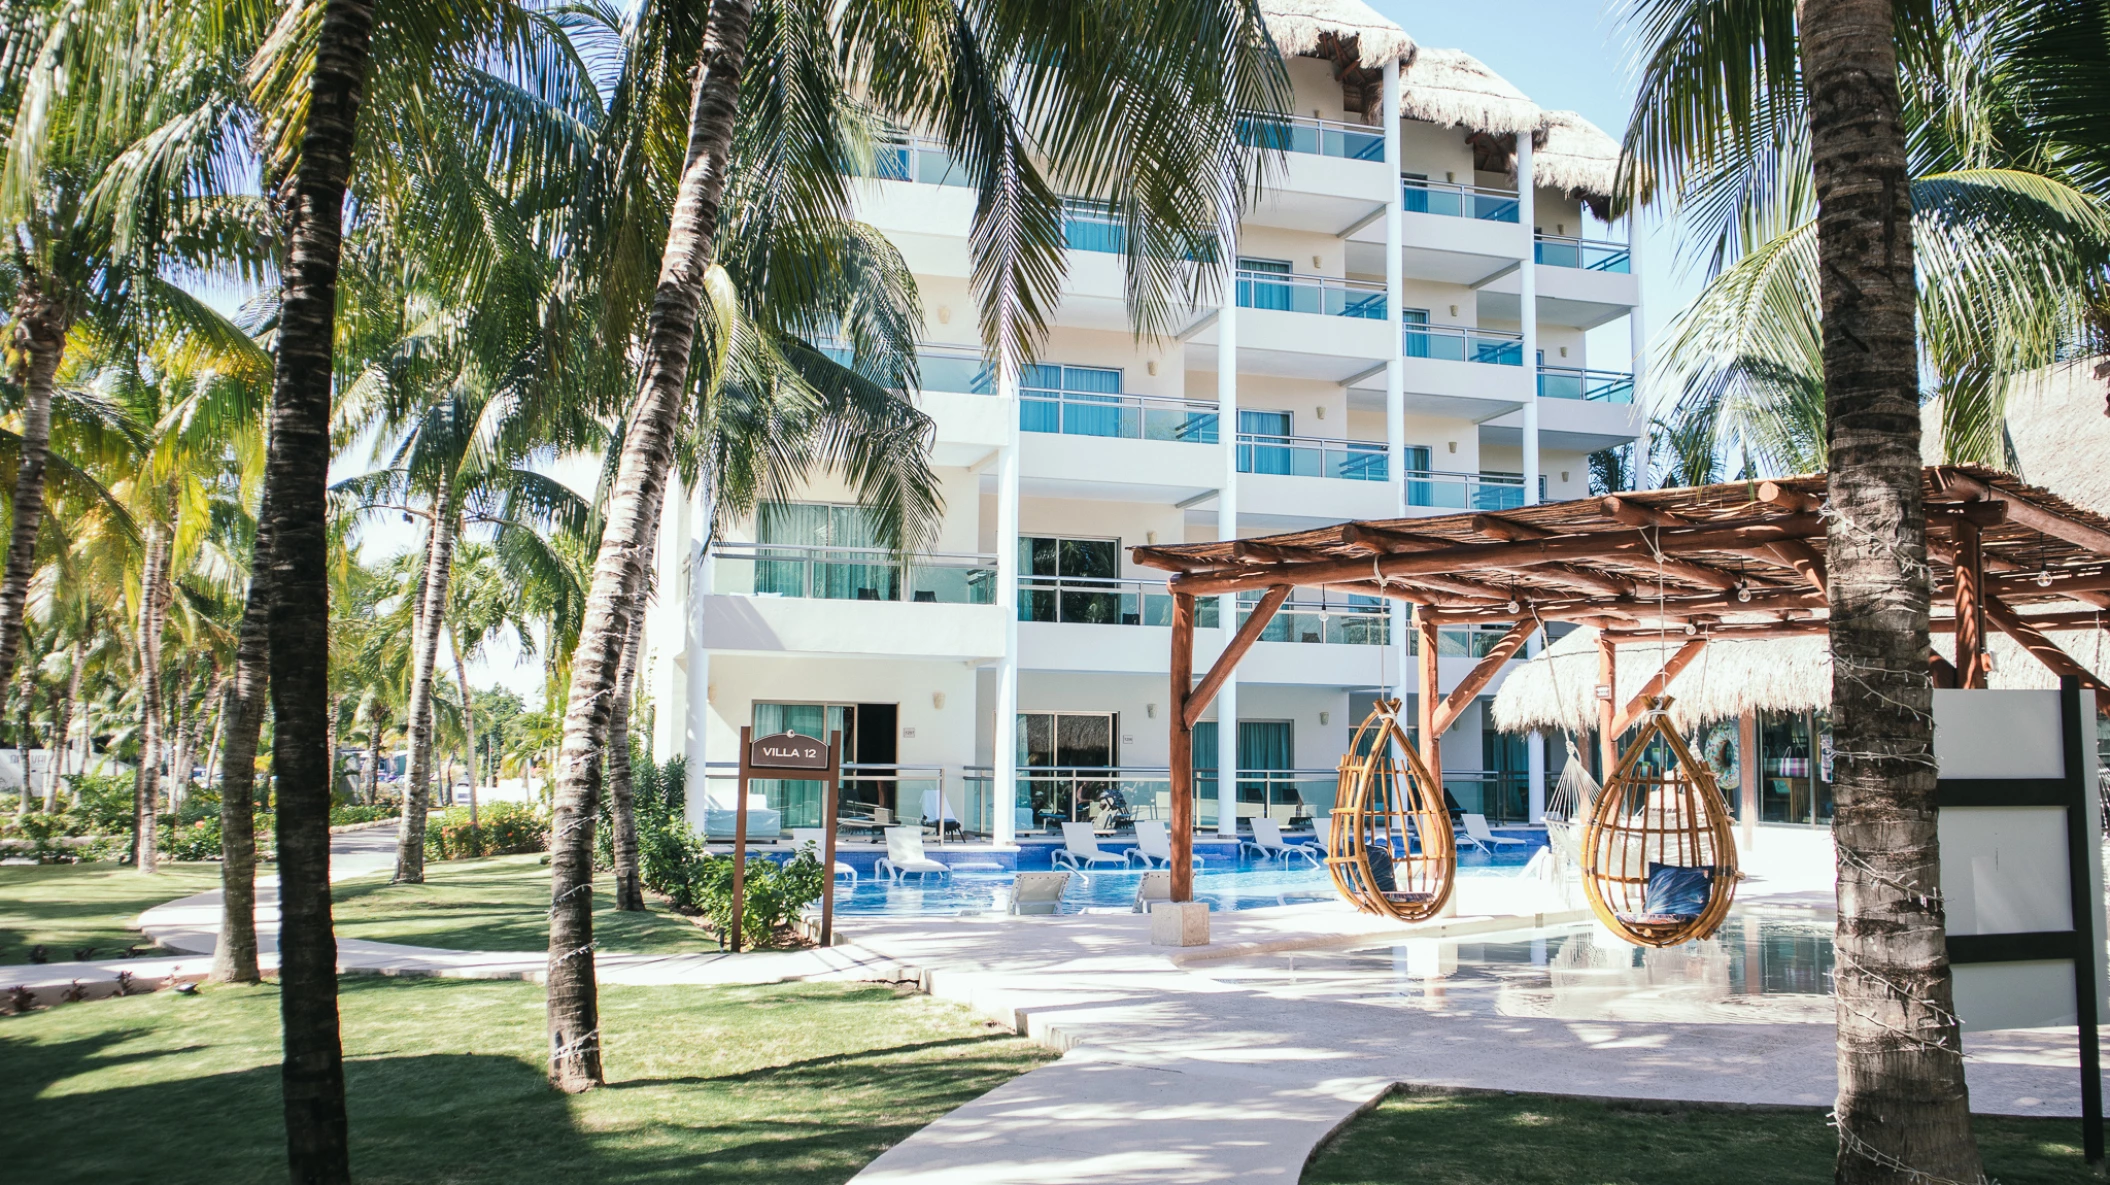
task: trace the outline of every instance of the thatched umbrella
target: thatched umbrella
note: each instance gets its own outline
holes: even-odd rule
[[[1615,188],[1621,157],[1620,143],[1573,111],[1545,111],[1541,115],[1534,143],[1534,179],[1539,186],[1555,189],[1586,203],[1599,218],[1608,222],[1617,206]]]
[[[1263,0],[1259,8],[1279,50],[1285,55],[1335,58],[1338,47],[1353,50],[1356,65],[1369,70],[1380,70],[1388,60],[1409,64],[1417,54],[1415,42],[1403,29],[1358,0]]]
[[[1422,48],[1400,76],[1402,112],[1409,119],[1498,136],[1534,133],[1539,126],[1540,110],[1527,96],[1472,55],[1461,50]]]

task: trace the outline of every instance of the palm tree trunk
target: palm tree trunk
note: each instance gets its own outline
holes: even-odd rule
[[[717,217],[729,157],[753,0],[713,0],[708,13],[689,119],[687,149],[649,319],[634,415],[626,431],[571,675],[563,734],[563,756],[552,819],[552,907],[547,979],[550,1082],[566,1092],[588,1089],[603,1082],[592,943],[592,836],[616,684],[633,617],[638,614],[672,457],[672,442],[685,392],[705,276],[714,256]]]
[[[181,801],[189,792],[193,736],[197,715],[189,710],[189,695],[193,680],[186,674],[178,680],[177,692],[172,697],[171,709],[173,742],[169,748],[170,756],[167,773],[171,810],[180,809]]]
[[[74,315],[55,282],[32,267],[25,267],[19,281],[10,351],[18,360],[14,376],[23,393],[18,466],[12,500],[12,525],[4,572],[0,572],[0,689],[10,685],[22,644],[24,611],[35,564],[35,545],[44,512],[52,401],[57,375]]]
[[[260,982],[255,924],[254,846],[255,770],[267,686],[269,597],[271,574],[267,508],[261,512],[247,599],[238,629],[233,676],[224,687],[222,708],[221,807],[223,909],[211,975],[216,982]]]
[[[409,769],[398,841],[395,883],[419,883],[423,882],[424,842],[433,768],[435,731],[432,698],[440,630],[444,627],[454,534],[453,516],[446,512],[452,489],[443,477],[432,499],[433,512],[413,637],[413,667],[408,709],[409,737]]]
[[[71,738],[75,707],[79,699],[85,657],[82,642],[77,639],[72,646],[72,655],[65,697],[59,709],[59,718],[55,726],[59,755],[72,752]],[[68,772],[62,759],[56,772],[62,774]]]
[[[1830,465],[1828,556],[1837,845],[1837,1180],[1844,1185],[1982,1181],[1983,1172],[1971,1125],[1941,907],[1928,647],[1929,584],[1925,544],[1915,323],[1914,247],[1891,4],[1886,0],[1803,0],[1801,15],[1816,193]]]
[[[30,764],[31,744],[33,733],[31,722],[33,711],[34,684],[28,669],[24,670],[17,699],[17,743],[22,769],[21,810],[25,814],[32,809],[35,796]]]
[[[381,746],[384,727],[376,712],[368,727],[368,757],[365,773],[365,801],[369,806],[378,802],[379,765],[382,758]]]
[[[307,116],[295,172],[281,192],[289,217],[272,400],[265,500],[270,512],[269,691],[273,708],[281,913],[282,1089],[290,1174],[295,1185],[348,1185],[350,1178],[329,871],[327,726],[329,614],[327,480],[332,451],[330,435],[334,334],[343,209],[372,31],[372,0],[326,0],[316,34]]]
[[[329,788],[331,803],[335,805],[335,796],[342,779],[341,765],[338,754],[339,733],[338,728],[338,718],[342,703],[342,697],[333,693],[328,700],[326,723],[327,738],[326,742],[329,764]]]
[[[472,835],[478,851],[482,852],[478,806],[478,777],[476,759],[476,731],[472,695],[459,642],[450,628],[450,644],[462,705],[465,733],[463,757],[467,770],[467,781],[470,791],[469,805]]]
[[[609,779],[616,909],[620,911],[645,911],[639,876],[639,850],[635,808],[633,770],[630,757],[629,726],[632,704],[632,691],[640,647],[643,621],[641,613],[633,619],[618,679],[618,690],[610,727]]]
[[[160,792],[159,775],[162,756],[162,688],[160,655],[162,599],[160,592],[169,556],[169,532],[161,524],[151,523],[147,526],[136,644],[138,649],[140,753],[135,781],[135,802],[138,838],[134,856],[140,873],[157,872],[158,858],[156,850]]]
[[[224,695],[229,679],[216,660],[206,695],[200,705],[201,715],[209,706],[213,709],[214,721],[210,738],[205,749],[203,783],[207,787],[215,786],[219,756],[228,719],[224,704]]]

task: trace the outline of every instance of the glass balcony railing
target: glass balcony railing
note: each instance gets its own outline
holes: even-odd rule
[[[1495,511],[1519,507],[1524,504],[1524,486],[1520,476],[1409,470],[1406,474],[1406,499],[1409,506],[1456,510]]]
[[[1166,767],[1032,767],[1020,765],[1013,806],[1013,826],[1019,836],[1055,837],[1062,822],[1093,821],[1102,834],[1128,836],[1135,821],[1171,819],[1171,780]],[[1291,770],[1242,769],[1237,772],[1236,814],[1242,820],[1265,815],[1296,831],[1322,824],[1334,805],[1340,775],[1333,769]],[[966,810],[962,819],[969,834],[992,834],[996,812],[994,771],[985,765],[964,768]],[[1194,822],[1199,829],[1214,829],[1218,816],[1215,770],[1206,768],[1194,770]],[[1284,903],[1303,898],[1293,892]]]
[[[1479,658],[1491,653],[1496,644],[1508,631],[1508,625],[1486,627],[1468,626],[1440,627],[1437,632],[1437,650],[1439,657],[1464,657]],[[1418,631],[1407,642],[1409,654],[1419,654]]]
[[[1387,316],[1386,296],[1383,285],[1318,276],[1269,273],[1240,270],[1236,275],[1237,305],[1243,308],[1285,311],[1383,321]]]
[[[875,144],[872,174],[876,179],[955,187],[970,187],[973,183],[965,170],[942,143],[922,138],[896,135]]]
[[[1565,236],[1537,234],[1534,258],[1539,265],[1572,268],[1628,275],[1631,269],[1630,249],[1627,244]]]
[[[1627,373],[1573,368],[1540,366],[1538,377],[1538,394],[1545,398],[1558,398],[1624,404],[1632,404],[1634,392],[1634,377]]]
[[[934,553],[911,556],[905,561],[885,549],[783,545],[725,541],[713,546],[714,572],[710,591],[719,595],[986,605],[995,603],[996,562],[994,556]]]
[[[1519,202],[1517,193],[1470,186],[1402,177],[1402,203],[1404,212],[1428,214],[1516,224],[1519,220]]]
[[[1116,216],[1108,204],[1087,199],[1065,198],[1064,203],[1064,224],[1066,245],[1071,250],[1118,254],[1125,250],[1125,226]]]
[[[1385,158],[1383,129],[1316,118],[1249,114],[1241,117],[1238,130],[1240,139],[1249,146],[1286,152],[1368,161],[1381,161]]]
[[[1218,415],[1214,405],[1159,397],[1087,393],[1027,387],[1020,389],[1020,427],[1022,431],[1059,434],[1212,444],[1218,441]]]
[[[1403,330],[1402,351],[1404,357],[1469,362],[1508,366],[1521,366],[1523,362],[1522,334],[1457,326],[1409,325]]]
[[[1384,443],[1240,433],[1238,447],[1239,472],[1382,482],[1388,479],[1386,447]]]
[[[1020,579],[1018,612],[1021,622],[1167,627],[1172,623],[1172,597],[1163,581],[1022,575]],[[1291,600],[1281,607],[1264,628],[1260,640],[1304,644],[1384,645],[1389,637],[1387,606],[1375,599],[1310,596]],[[1202,597],[1196,603],[1196,623],[1199,628],[1216,629],[1220,619],[1218,597]],[[1245,622],[1261,593],[1240,594],[1240,625]]]

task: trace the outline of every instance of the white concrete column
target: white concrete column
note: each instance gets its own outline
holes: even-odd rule
[[[707,741],[709,713],[709,653],[705,640],[705,603],[714,580],[714,560],[709,551],[715,541],[711,529],[713,508],[704,489],[699,488],[690,503],[685,503],[687,526],[678,542],[682,593],[684,702],[681,723],[681,751],[685,760],[684,798],[687,818],[693,827],[701,822],[707,805]]]
[[[1526,506],[1539,503],[1538,480],[1540,464],[1538,376],[1538,338],[1536,320],[1536,247],[1535,192],[1531,136],[1527,133],[1517,136],[1516,165],[1520,224],[1527,233],[1525,253],[1519,268],[1520,296],[1520,325],[1522,336],[1522,362],[1527,372],[1528,396],[1523,406],[1522,441],[1523,501]]]
[[[1528,799],[1527,806],[1527,821],[1537,823],[1543,820],[1547,795],[1547,772],[1545,735],[1535,728],[1527,736]],[[1526,658],[1536,657],[1544,647],[1544,630],[1533,633],[1526,643]]]
[[[1642,234],[1637,213],[1630,213],[1627,218],[1630,256],[1629,268],[1634,280],[1636,303],[1629,312],[1631,360],[1631,370],[1634,381],[1633,394],[1637,433],[1634,450],[1631,489],[1648,489],[1652,441],[1652,407],[1647,395],[1646,379],[1648,364],[1646,328],[1642,302],[1641,247]]]
[[[1386,364],[1386,418],[1388,475],[1394,486],[1396,509],[1401,518],[1407,514],[1408,485],[1406,476],[1403,379],[1403,201],[1400,176],[1402,114],[1397,61],[1388,61],[1384,67],[1382,110],[1386,172],[1389,184],[1385,222],[1386,277],[1390,351]],[[1412,631],[1410,607],[1400,600],[1389,603],[1390,633],[1395,647],[1391,694],[1403,702],[1413,685],[1414,665],[1406,643]]]
[[[999,451],[997,467],[996,597],[1004,623],[1004,653],[997,669],[995,705],[992,736],[993,786],[993,841],[999,845],[1015,844],[1018,788],[1017,746],[1018,670],[1019,502],[1020,496],[1018,370],[1007,349],[999,364],[998,393],[1007,415],[1007,442]]]
[[[1237,340],[1237,270],[1235,241],[1227,246],[1225,283],[1218,315],[1219,336],[1217,345],[1219,432],[1223,447],[1224,467],[1218,502],[1218,533],[1220,541],[1238,539],[1238,510],[1239,462]],[[1218,727],[1217,783],[1219,835],[1236,834],[1237,703],[1238,676],[1234,669],[1223,683],[1216,699]],[[1226,644],[1238,628],[1238,595],[1225,594],[1218,599],[1219,629]]]

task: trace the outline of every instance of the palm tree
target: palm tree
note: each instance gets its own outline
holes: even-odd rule
[[[1807,144],[1807,174],[1816,205],[1815,232],[1831,522],[1827,542],[1831,648],[1836,659],[1831,716],[1837,750],[1834,833],[1839,878],[1837,1012],[1839,1080],[1837,1180],[1846,1182],[1979,1181],[1984,1177],[1970,1122],[1940,896],[1928,646],[1929,599],[1921,477],[1913,202],[1900,57],[1940,70],[1944,48],[1925,12],[1877,0],[1772,0],[1750,5],[1708,0],[1643,0],[1635,9],[1648,61],[1627,141],[1638,162],[1687,197],[1718,181],[1740,155],[1759,154],[1743,168],[1748,178]]]

